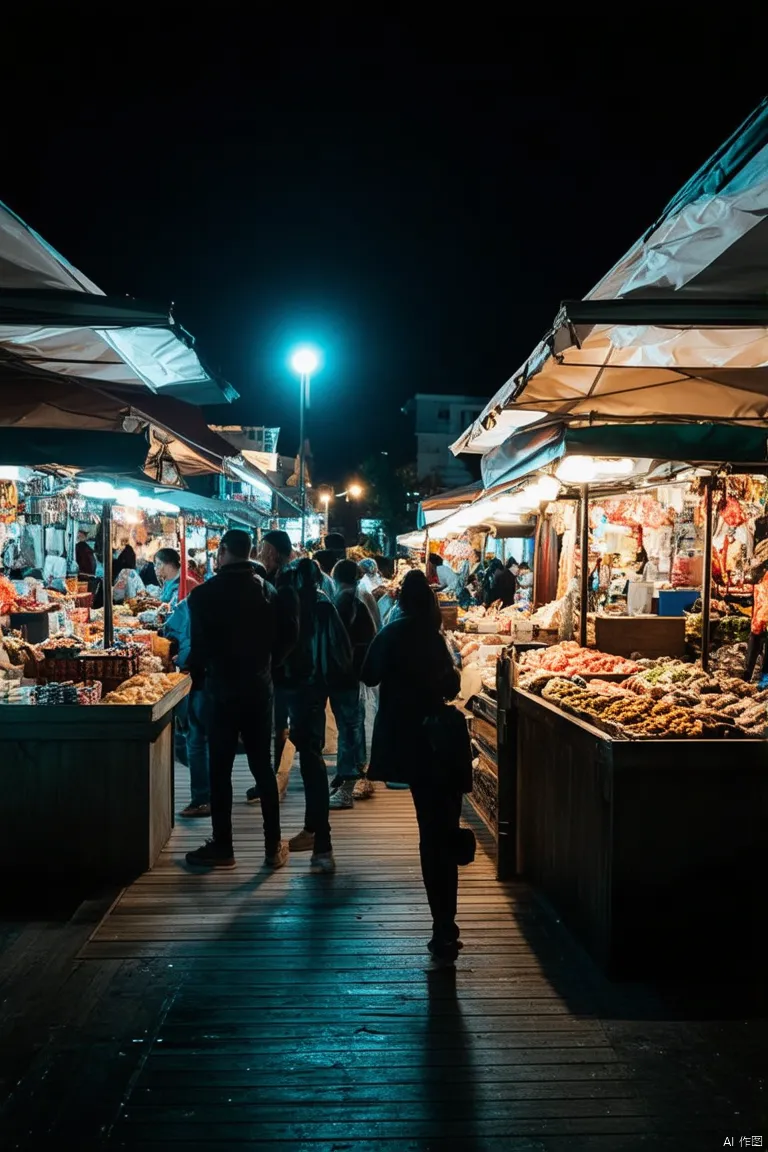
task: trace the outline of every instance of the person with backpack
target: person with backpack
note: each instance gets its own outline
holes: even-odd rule
[[[353,808],[355,798],[368,798],[373,787],[364,777],[362,771],[366,759],[365,736],[365,709],[361,702],[360,672],[369,647],[377,631],[377,626],[368,606],[359,593],[360,572],[357,563],[345,558],[334,565],[333,578],[335,589],[334,601],[352,646],[354,682],[330,692],[330,703],[338,730],[337,773],[331,787],[330,808],[334,810],[348,810]]]
[[[325,737],[326,707],[330,694],[349,689],[357,683],[354,669],[352,646],[336,607],[320,589],[321,571],[313,559],[306,557],[284,571],[278,585],[279,590],[286,584],[294,588],[298,596],[300,622],[298,643],[286,661],[275,673],[276,711],[289,718],[291,737],[298,751],[301,774],[305,791],[305,815],[303,829],[288,842],[291,852],[311,851],[310,872],[331,874],[335,869],[329,818],[329,782],[323,752]]]

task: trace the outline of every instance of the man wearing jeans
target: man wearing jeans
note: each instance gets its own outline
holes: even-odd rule
[[[190,803],[180,812],[180,816],[186,818],[204,818],[210,816],[210,791],[208,746],[204,723],[202,691],[198,688],[192,690],[176,709],[175,748],[176,759],[190,769]],[[186,599],[179,602],[163,628],[163,635],[177,645],[178,650],[174,662],[180,670],[188,671],[191,642],[189,606]]]
[[[249,558],[252,542],[248,531],[232,528],[222,536],[218,556],[217,575],[190,593],[191,649],[189,664],[194,687],[202,687],[209,749],[213,838],[185,857],[189,865],[228,868],[236,866],[232,838],[232,769],[240,736],[259,790],[263,820],[266,865],[275,869],[287,863],[288,849],[281,839],[278,787],[270,757],[273,705],[272,665],[281,663],[295,645],[299,631],[296,595],[289,587],[270,600]]]
[[[338,732],[337,770],[330,797],[330,809],[335,810],[352,809],[356,798],[368,798],[374,787],[361,775],[366,759],[365,736],[365,714],[359,679],[361,667],[369,646],[377,630],[375,621],[365,601],[359,597],[359,566],[352,560],[345,559],[338,562],[333,569],[334,601],[352,646],[354,674],[348,685],[342,685],[330,690],[330,702]]]

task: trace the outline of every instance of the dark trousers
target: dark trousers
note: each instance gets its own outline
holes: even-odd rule
[[[760,657],[766,650],[766,633],[764,632],[759,634],[751,633],[747,644],[744,679],[749,682],[752,678],[757,662]],[[764,675],[768,670],[765,656],[763,656],[763,664],[762,671]]]
[[[458,891],[458,867],[456,861],[456,831],[459,826],[462,801],[462,793],[445,789],[443,782],[437,776],[411,783],[411,788],[420,834],[420,855],[423,880],[433,920],[433,936],[442,943],[454,942],[459,936],[459,930],[455,923]]]
[[[327,693],[315,686],[285,687],[276,686],[276,711],[281,715],[289,715],[291,739],[299,754],[300,769],[305,791],[305,830],[314,833],[315,839],[314,849],[317,854],[331,851],[331,836],[329,818],[329,785],[326,765],[322,753],[325,740],[325,730]]]
[[[258,684],[241,695],[230,697],[206,693],[206,724],[208,736],[213,839],[225,851],[232,848],[232,770],[240,735],[244,745],[250,769],[258,786],[262,811],[265,842],[268,848],[276,847],[281,837],[279,798],[277,780],[271,765],[271,743],[273,702],[271,685]]]

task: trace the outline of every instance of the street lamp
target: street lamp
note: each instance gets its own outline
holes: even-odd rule
[[[346,498],[348,503],[350,498],[354,500],[359,499],[363,494],[363,487],[358,483],[352,483],[344,491],[335,494],[335,499]]]
[[[323,492],[319,494],[319,499],[324,508],[324,533],[326,536],[329,532],[329,506],[331,498],[331,493],[327,492]]]
[[[301,546],[304,547],[306,535],[306,497],[305,474],[305,437],[304,433],[305,411],[309,404],[310,377],[318,367],[318,356],[314,350],[307,347],[296,349],[291,358],[291,364],[294,371],[300,376],[300,451],[299,488],[299,500],[301,512]]]

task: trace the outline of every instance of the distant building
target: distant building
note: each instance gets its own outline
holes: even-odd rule
[[[417,474],[419,481],[435,479],[437,487],[448,489],[471,483],[476,477],[464,458],[453,456],[449,447],[480,414],[484,406],[483,400],[473,396],[418,393],[404,407],[402,412],[415,416],[415,433],[417,441]]]

